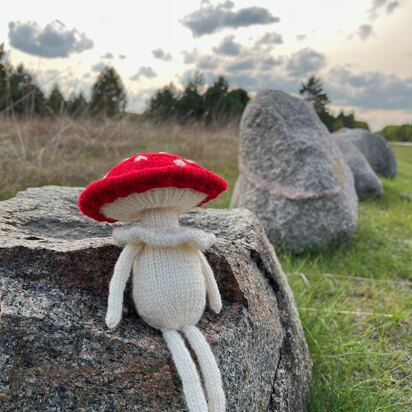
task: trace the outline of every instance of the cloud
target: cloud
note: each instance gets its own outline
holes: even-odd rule
[[[152,52],[153,56],[158,59],[161,60],[165,61],[169,61],[173,58],[172,57],[170,53],[166,53],[164,50],[159,48],[160,49],[152,50]]]
[[[296,34],[296,38],[298,41],[302,41],[306,39],[307,35],[303,34],[298,34],[297,36]]]
[[[265,71],[273,69],[275,67],[283,65],[285,60],[283,57],[279,57],[275,58],[274,57],[270,57],[260,61],[259,67],[263,70]]]
[[[218,46],[213,48],[214,53],[225,56],[236,56],[240,54],[241,48],[242,46],[234,41],[234,35],[229,35],[223,38],[223,39]]]
[[[219,60],[212,56],[206,55],[202,55],[204,56],[200,56],[198,60],[196,65],[199,70],[216,70],[219,65]]]
[[[249,75],[245,74],[247,75],[230,75],[228,76],[229,84],[234,87],[238,87],[246,89],[248,91],[255,91],[259,88],[258,83],[256,76]]]
[[[194,37],[200,37],[207,34],[211,34],[226,28],[233,28],[246,27],[254,25],[265,25],[279,22],[280,18],[272,15],[268,9],[254,6],[240,9],[233,12],[234,4],[232,1],[225,1],[214,6],[207,2],[202,2],[199,9],[184,17],[180,22],[191,31]]]
[[[18,21],[14,22],[9,22],[9,31],[8,35],[10,44],[13,47],[29,54],[48,58],[67,57],[71,54],[76,53],[80,53],[86,50],[93,48],[94,44],[85,34],[80,32],[75,28],[68,30],[62,22],[56,20],[42,27],[36,22],[32,22],[22,23]]]
[[[380,109],[385,110],[411,110],[412,108],[412,78],[402,78],[395,74],[386,74],[378,71],[372,72],[353,73],[348,67],[337,67],[329,71],[325,87],[331,97],[332,102],[336,105],[347,105],[372,110]]]
[[[299,50],[298,52],[292,54],[288,60],[286,68],[290,76],[297,77],[302,77],[308,74],[316,72],[325,66],[326,60],[324,55],[314,50],[309,48]]]
[[[258,46],[268,46],[271,48],[275,46],[275,45],[279,45],[284,43],[282,36],[282,35],[276,32],[267,32],[261,37],[256,41],[255,45]]]
[[[101,56],[100,57],[100,58],[105,59],[114,59],[114,55],[112,53],[108,52],[107,53]]]
[[[255,59],[251,58],[245,58],[247,59],[242,59],[233,63],[229,64],[226,68],[227,72],[234,73],[241,72],[253,69],[256,65],[256,63]]]
[[[357,33],[360,39],[364,41],[368,39],[372,34],[373,36],[373,29],[371,25],[369,24],[362,24],[359,28]]]
[[[136,91],[128,91],[128,98],[127,109],[136,112],[143,112],[147,108],[147,104],[151,97],[156,93],[157,89],[153,88],[146,88],[148,89],[143,89]]]
[[[140,67],[140,69],[134,75],[129,78],[130,80],[135,81],[139,80],[141,77],[152,78],[156,77],[157,76],[157,72],[156,74],[151,67]]]
[[[400,3],[397,1],[390,1],[392,2],[388,2],[386,6],[386,13],[388,14],[392,14],[393,11],[400,6]]]
[[[122,60],[126,59],[127,57],[127,56],[123,54],[119,54],[118,57]]]
[[[200,56],[200,55],[197,49],[193,49],[192,51],[184,51],[180,52],[183,54],[183,63],[186,64],[192,64],[197,61]]]
[[[94,72],[101,72],[105,69],[106,65],[104,62],[99,62],[95,64],[91,67],[91,70]]]
[[[400,5],[400,2],[396,0],[372,0],[372,4],[369,10],[369,17],[371,20],[375,20],[378,16],[381,10],[385,10],[386,14],[389,15],[393,13]]]

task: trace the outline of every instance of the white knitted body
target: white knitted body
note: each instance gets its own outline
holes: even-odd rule
[[[225,412],[225,400],[220,373],[215,359],[206,340],[198,329],[194,326],[199,320],[204,312],[207,294],[211,309],[219,313],[222,305],[219,291],[213,273],[202,252],[214,243],[214,235],[198,230],[179,227],[177,218],[179,211],[173,208],[157,208],[140,211],[139,215],[141,226],[116,228],[112,236],[125,246],[118,260],[110,286],[106,323],[111,329],[117,325],[121,317],[124,289],[128,278],[133,270],[133,299],[139,315],[151,326],[161,330],[182,381],[186,402],[191,412]],[[198,360],[207,394],[207,403],[195,364],[178,331],[183,331]],[[123,208],[113,208],[118,213]],[[173,198],[172,194],[168,192],[168,198]]]
[[[164,329],[179,330],[187,325],[195,325],[199,320],[204,312],[206,301],[206,288],[200,260],[196,250],[189,246],[182,245],[177,247],[165,248],[160,248],[145,246],[138,259],[135,260],[133,267],[133,297],[136,308],[140,316],[150,325],[158,329]]]

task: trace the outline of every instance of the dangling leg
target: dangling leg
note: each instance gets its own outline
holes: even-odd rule
[[[171,330],[163,330],[163,336],[172,355],[173,360],[182,381],[184,393],[188,407],[191,412],[208,412],[207,404],[196,367],[187,348],[186,347],[182,338],[177,331]]]
[[[222,385],[221,375],[217,363],[208,343],[198,328],[194,326],[187,326],[182,329],[187,339],[196,355],[201,369],[208,398],[209,412],[225,412],[225,396]]]

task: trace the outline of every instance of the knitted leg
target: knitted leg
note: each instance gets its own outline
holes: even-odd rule
[[[186,347],[182,338],[177,331],[169,330],[163,330],[163,336],[171,353],[174,362],[181,379],[186,402],[190,412],[208,412],[207,404],[196,367],[187,348]]]
[[[185,326],[183,331],[197,357],[202,373],[207,394],[209,407],[209,412],[221,412],[225,411],[225,396],[222,385],[221,375],[217,363],[208,343],[198,328],[194,326]]]

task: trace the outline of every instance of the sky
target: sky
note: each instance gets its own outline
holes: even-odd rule
[[[297,95],[301,84],[313,73],[320,78],[332,103],[330,107],[335,111],[355,112],[359,119],[368,121],[373,130],[378,130],[387,124],[412,123],[412,0],[292,0],[284,1],[262,0],[227,0],[219,1],[169,0],[92,2],[73,0],[66,2],[51,0],[21,1],[15,2],[2,2],[0,9],[0,43],[4,42],[8,61],[14,65],[22,63],[31,71],[42,88],[47,92],[57,83],[67,97],[72,92],[83,91],[87,96],[101,69],[111,64],[121,76],[128,95],[128,111],[142,112],[149,98],[158,89],[172,82],[181,87],[197,70],[202,73],[209,84],[221,74],[227,78],[231,87],[243,87],[252,96],[261,89],[278,89]]]

